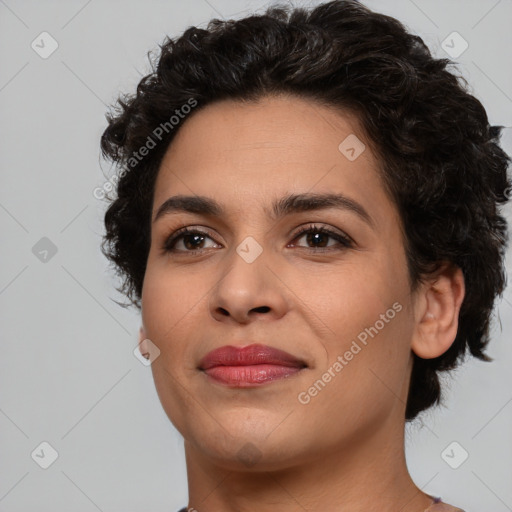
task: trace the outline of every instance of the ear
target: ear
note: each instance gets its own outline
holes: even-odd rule
[[[148,358],[149,351],[149,347],[147,341],[147,337],[144,328],[141,326],[139,330],[139,349],[141,353],[144,357]]]
[[[465,295],[465,284],[462,270],[458,267],[451,263],[444,263],[440,269],[427,279],[417,292],[415,304],[415,315],[416,323],[412,340],[411,348],[416,355],[424,359],[430,359],[440,356],[449,349],[456,337],[458,329],[460,309]]]

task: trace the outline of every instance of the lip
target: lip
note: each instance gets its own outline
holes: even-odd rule
[[[229,345],[218,348],[208,353],[199,363],[199,369],[215,380],[231,387],[252,387],[290,377],[308,366],[304,361],[284,351],[260,344],[252,344],[242,348]]]

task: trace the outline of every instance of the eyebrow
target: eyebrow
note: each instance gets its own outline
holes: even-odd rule
[[[325,194],[305,193],[301,194],[290,194],[279,199],[273,203],[270,211],[265,207],[265,211],[273,221],[290,214],[295,213],[333,208],[349,211],[354,213],[373,228],[375,224],[372,218],[360,203],[342,194],[325,193]],[[154,218],[153,223],[165,215],[173,213],[189,213],[220,217],[225,213],[223,207],[214,199],[203,196],[191,196],[179,195],[168,198],[159,208]]]

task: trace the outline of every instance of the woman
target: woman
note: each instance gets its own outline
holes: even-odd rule
[[[121,290],[141,312],[140,351],[151,363],[157,392],[169,419],[184,437],[189,493],[188,510],[209,511],[301,510],[407,512],[461,511],[420,490],[410,478],[404,457],[404,426],[421,412],[439,402],[441,395],[438,373],[456,367],[466,349],[484,361],[492,309],[505,284],[504,260],[508,227],[498,208],[506,203],[510,185],[506,171],[509,158],[498,146],[500,128],[490,126],[484,108],[446,68],[449,60],[433,59],[420,37],[409,34],[397,20],[371,11],[355,1],[332,1],[309,10],[278,8],[237,21],[212,21],[206,30],[190,26],[178,40],[165,40],[153,72],[141,80],[135,95],[121,99],[102,137],[102,152],[120,168],[117,195],[106,212],[103,251],[124,278]]]

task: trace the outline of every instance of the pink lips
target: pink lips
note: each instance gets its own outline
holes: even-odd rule
[[[251,387],[291,376],[307,366],[304,362],[286,352],[267,346],[259,344],[254,344],[241,348],[230,346],[225,346],[210,352],[200,361],[199,368],[212,378],[217,381],[232,387]]]

